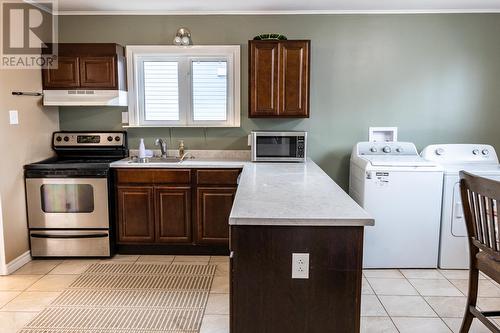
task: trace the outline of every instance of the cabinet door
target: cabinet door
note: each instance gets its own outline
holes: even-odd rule
[[[100,56],[98,57],[80,57],[80,66],[81,88],[93,88],[112,89],[116,88],[116,81],[115,58],[111,57]]]
[[[278,114],[278,92],[279,86],[278,73],[279,51],[279,42],[268,42],[250,41],[249,50],[249,62],[249,117],[276,117]]]
[[[228,244],[229,236],[229,221],[228,221],[237,187],[197,187],[197,243],[202,244]]]
[[[155,241],[163,243],[188,243],[192,241],[191,224],[191,192],[190,187],[176,187],[160,186],[155,188],[156,206],[156,232]]]
[[[64,88],[78,88],[80,85],[79,57],[72,57],[60,56],[58,59],[58,68],[54,68],[42,69],[43,85],[43,89]]]
[[[118,243],[150,243],[154,241],[154,206],[153,187],[149,186],[118,186],[117,196],[118,210]]]
[[[309,113],[309,47],[310,41],[287,41],[280,43],[280,59],[279,76],[280,80],[279,101],[279,116],[288,117],[308,117]]]

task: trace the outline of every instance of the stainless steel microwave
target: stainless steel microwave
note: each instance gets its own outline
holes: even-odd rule
[[[283,132],[279,131],[252,131],[250,135],[250,140],[252,161],[257,162],[261,161],[266,162],[303,162],[306,160],[307,140],[307,132],[301,131],[287,131]]]

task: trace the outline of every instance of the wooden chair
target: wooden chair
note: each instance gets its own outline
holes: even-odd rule
[[[500,258],[499,225],[498,216],[500,200],[500,182],[493,180],[484,178],[462,171],[460,173],[460,184],[461,194],[468,236],[470,259],[469,282],[467,303],[460,333],[468,333],[474,317],[481,321],[487,328],[496,333],[500,333],[500,330],[487,317],[500,316],[500,311],[479,311],[476,306],[478,291],[479,270],[500,284]]]

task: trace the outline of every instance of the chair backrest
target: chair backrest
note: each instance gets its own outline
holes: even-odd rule
[[[460,171],[460,187],[465,219],[470,240],[470,244],[475,246],[489,255],[496,260],[500,260],[499,223],[498,219],[499,215],[500,191],[500,182],[491,179],[480,177],[464,171]]]

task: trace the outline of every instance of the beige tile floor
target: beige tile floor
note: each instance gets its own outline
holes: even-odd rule
[[[457,270],[400,270],[365,270],[363,279],[361,333],[402,333],[423,332],[427,333],[458,332],[461,322],[467,291],[467,271]],[[51,302],[87,268],[99,260],[37,260],[27,264],[11,275],[0,277],[0,332],[5,333],[15,332],[21,328],[46,306]],[[217,268],[200,333],[229,333],[229,265],[227,257],[210,256],[151,256],[119,255],[103,261],[119,261],[141,263],[166,263],[174,262],[178,264],[194,263],[201,264],[216,264]],[[500,286],[482,275],[480,283],[480,298],[478,304],[482,310],[500,309]],[[480,323],[475,321],[471,333],[490,332]]]
[[[408,333],[418,332],[435,333],[444,333],[459,332],[465,305],[467,292],[468,274],[466,270],[409,269],[398,269],[379,270],[364,270],[362,297],[361,332],[370,333],[389,333],[393,332]],[[485,276],[481,276],[478,305],[483,310],[500,309],[500,286]],[[491,332],[475,319],[470,333],[486,333]]]
[[[137,264],[150,263],[166,263],[187,264],[191,263],[202,264],[216,264],[217,268],[208,301],[200,333],[229,332],[229,264],[228,257],[222,256],[154,256],[118,255],[111,259],[101,260],[35,260],[27,264],[9,276],[0,276],[0,333],[12,333],[16,332],[32,319],[40,311],[51,302],[84,271],[92,264],[101,261],[112,261],[133,262]]]

